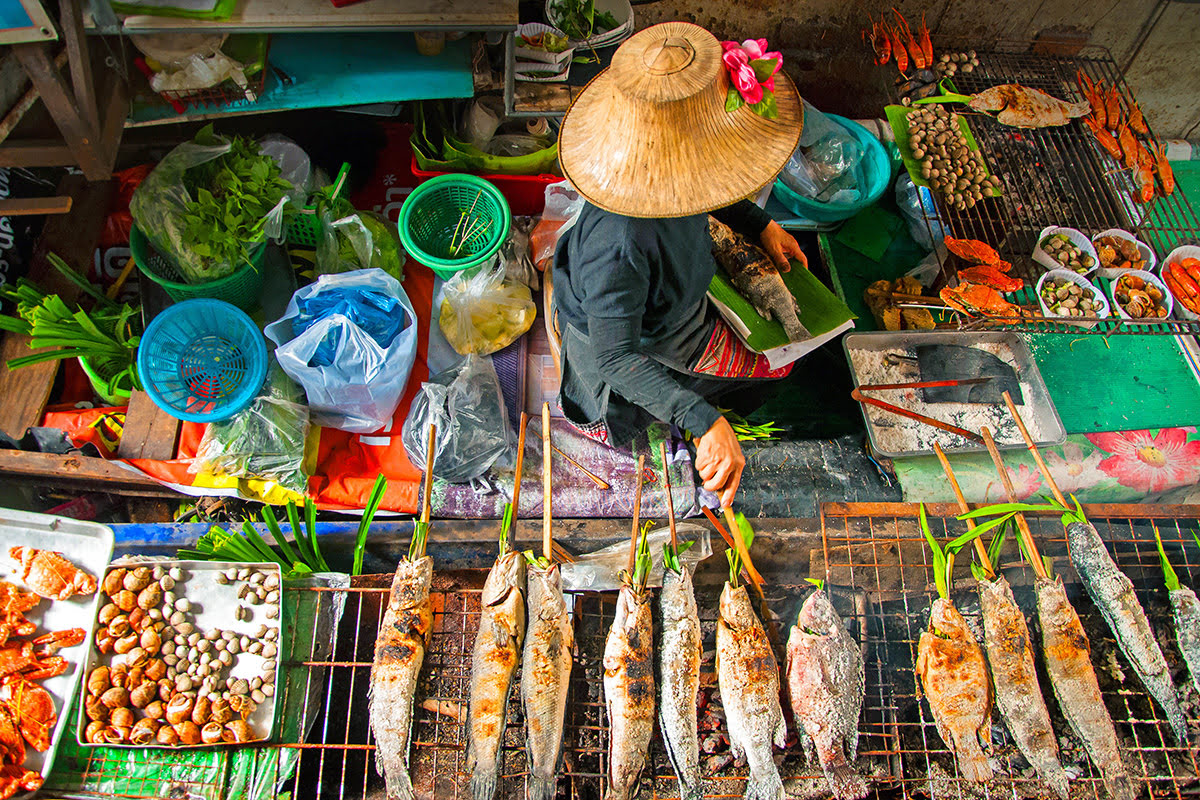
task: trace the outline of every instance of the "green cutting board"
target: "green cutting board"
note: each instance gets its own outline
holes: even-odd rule
[[[1043,334],[1029,336],[1030,347],[1067,433],[1085,433],[1150,429],[1194,425],[1200,422],[1200,387],[1174,337],[1165,335],[1096,335]]]

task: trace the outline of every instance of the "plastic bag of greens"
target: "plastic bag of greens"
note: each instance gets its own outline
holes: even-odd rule
[[[529,330],[537,314],[528,285],[505,279],[505,270],[497,261],[471,276],[460,274],[446,283],[439,319],[441,330],[454,349],[461,354],[487,355],[502,349]]]
[[[279,165],[269,156],[262,153],[257,143],[240,137],[227,138],[215,135],[210,124],[199,131],[193,141],[178,145],[154,168],[133,194],[129,207],[134,220],[158,252],[174,263],[186,281],[199,284],[227,276],[247,262],[268,239],[280,239],[283,234],[288,201],[301,202],[304,196],[282,177]]]
[[[409,458],[418,469],[424,470],[430,423],[437,426],[434,454],[433,475],[453,483],[465,483],[481,476],[500,458],[513,450],[515,439],[509,423],[501,388],[490,357],[469,355],[456,366],[431,378],[414,399],[402,429],[402,441]]]
[[[395,226],[388,223],[386,219],[370,212],[356,211],[348,201],[337,200],[320,208],[322,235],[316,250],[316,274],[333,274],[362,269],[379,268],[401,282],[404,276],[403,269],[406,260]]]
[[[305,443],[309,429],[309,411],[302,391],[277,364],[273,364],[261,392],[246,409],[228,419],[208,425],[189,470],[193,473],[205,472],[242,478],[256,478],[272,480],[288,490],[305,493],[308,477],[304,470]]]

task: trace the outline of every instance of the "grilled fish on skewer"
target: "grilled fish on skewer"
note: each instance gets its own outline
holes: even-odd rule
[[[678,573],[669,568],[664,570],[663,583],[659,598],[662,620],[660,656],[659,721],[663,743],[680,784],[680,800],[702,800],[702,788],[700,783],[697,711],[702,641],[691,576],[687,566],[683,565]]]
[[[1187,666],[1194,686],[1200,693],[1200,602],[1190,588],[1182,586],[1169,592],[1176,630],[1177,644]]]
[[[496,793],[500,748],[505,730],[506,712],[513,674],[520,657],[525,628],[525,584],[526,562],[523,554],[509,550],[499,556],[488,575],[481,594],[481,617],[473,652],[469,701],[467,765],[473,800],[490,800]]]
[[[779,678],[777,662],[770,643],[744,586],[734,587],[727,582],[720,597],[717,630],[717,664],[718,682],[733,754],[746,759],[750,771],[745,796],[745,800],[782,800],[784,792],[781,778],[773,758],[772,745],[783,748],[786,738],[786,728],[779,700]]]
[[[992,674],[997,706],[1018,748],[1056,795],[1066,800],[1069,792],[1068,778],[1060,763],[1058,745],[1038,681],[1026,619],[1014,599],[1009,584],[1002,575],[993,580],[980,580],[978,584],[988,662]]]
[[[859,645],[847,632],[824,590],[818,590],[807,598],[790,633],[787,651],[787,675],[790,699],[796,722],[803,732],[802,739],[810,759],[814,751],[834,797],[840,800],[858,800],[868,794],[867,784],[850,766],[857,753],[858,724],[865,690],[865,670]]]
[[[653,639],[649,593],[623,585],[619,592],[615,616],[607,638],[603,657],[604,675],[603,679],[605,703],[610,725],[610,748],[609,785],[605,800],[630,800],[636,793],[639,778],[645,763],[655,719],[655,697],[653,659]]]
[[[930,613],[930,628],[921,632],[916,667],[925,694],[929,702],[939,734],[955,754],[964,777],[980,783],[991,780],[993,772],[980,743],[990,741],[990,690],[984,656],[962,617],[950,601],[940,597],[933,602]]]
[[[1134,800],[1138,792],[1122,761],[1114,724],[1102,698],[1091,660],[1088,640],[1078,616],[1068,601],[1061,579],[1047,580],[1038,580],[1036,588],[1039,620],[1042,631],[1045,664],[1058,705],[1075,734],[1081,739],[1093,763],[1100,772],[1113,800]]]
[[[530,567],[527,571],[527,594],[528,624],[523,651],[521,688],[526,720],[527,746],[530,769],[527,800],[554,800],[557,788],[557,770],[561,754],[564,720],[572,662],[574,635],[562,590],[558,564],[552,564],[545,568]]]
[[[413,702],[419,673],[432,629],[432,613],[430,598],[433,565],[430,557],[424,556],[415,560],[403,559],[398,563],[387,606],[376,643],[369,690],[369,710],[370,726],[376,741],[376,768],[385,778],[388,799],[411,800],[413,792],[409,770]]]
[[[1180,743],[1187,743],[1186,724],[1166,661],[1130,580],[1119,569],[1110,556],[1104,543],[1090,523],[1074,521],[1066,527],[1070,558],[1087,592],[1101,612],[1130,664],[1165,713],[1171,729]]]

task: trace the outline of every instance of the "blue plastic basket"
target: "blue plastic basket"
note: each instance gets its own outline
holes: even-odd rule
[[[780,180],[775,181],[773,191],[775,198],[797,215],[816,222],[835,222],[848,219],[878,201],[891,182],[891,163],[886,150],[879,140],[863,126],[849,119],[833,114],[825,114],[829,119],[845,128],[854,138],[863,150],[860,173],[863,184],[860,188],[860,199],[852,203],[824,203],[799,195]]]
[[[197,422],[211,422],[229,418],[249,405],[263,384],[267,367],[267,350],[262,333],[249,316],[228,302],[209,299],[192,299],[170,306],[153,319],[141,339],[138,350],[137,366],[146,392],[155,404],[178,419]]]

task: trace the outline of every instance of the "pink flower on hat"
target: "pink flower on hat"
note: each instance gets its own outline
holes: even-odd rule
[[[746,104],[754,106],[763,101],[767,94],[775,91],[773,76],[781,68],[782,54],[776,51],[767,52],[767,39],[748,39],[739,44],[734,41],[725,41],[721,43],[723,51],[722,61],[730,76],[732,87]],[[765,80],[760,81],[755,66],[762,72],[765,67],[771,69]],[[762,62],[773,62],[768,65]]]

